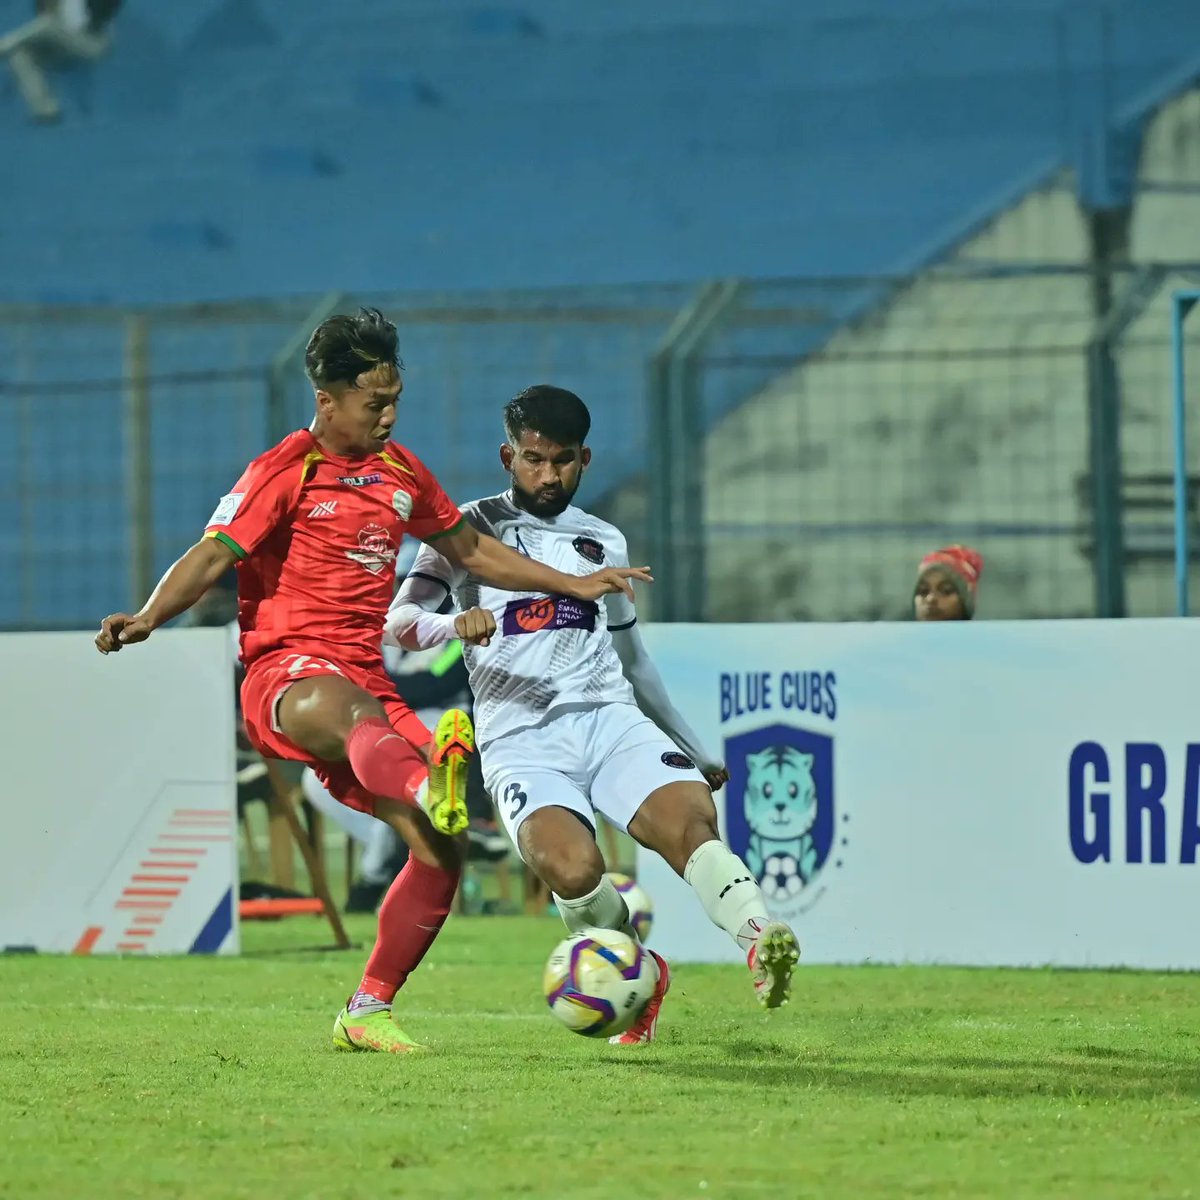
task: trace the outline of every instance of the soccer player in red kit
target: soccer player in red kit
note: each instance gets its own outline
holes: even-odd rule
[[[466,714],[454,709],[442,716],[432,736],[398,697],[383,668],[381,646],[384,619],[392,597],[395,556],[405,533],[435,544],[447,559],[497,588],[570,596],[591,602],[615,590],[632,594],[631,579],[650,580],[646,569],[608,568],[580,577],[563,574],[475,531],[417,457],[391,439],[402,382],[395,326],[374,309],[331,317],[315,329],[306,349],[306,371],[315,391],[315,420],[254,460],[217,507],[202,538],[169,569],[138,613],[106,616],[95,643],[104,655],[141,640],[195,603],[229,566],[237,566],[241,658],[247,669],[241,693],[246,732],[260,753],[308,763],[337,800],[389,822],[410,848],[410,858],[381,903],[377,939],[361,983],[334,1024],[334,1044],[343,1049],[403,1052],[417,1047],[392,1019],[393,996],[426,953],[449,913],[464,855],[466,759],[474,752],[474,733]],[[485,645],[495,629],[460,618],[459,637]]]

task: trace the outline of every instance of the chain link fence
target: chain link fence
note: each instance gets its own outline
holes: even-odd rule
[[[197,537],[215,504],[252,457],[311,418],[312,392],[303,375],[303,348],[312,327],[329,312],[376,304],[398,323],[406,369],[398,436],[434,469],[451,495],[463,499],[502,490],[506,483],[498,461],[503,403],[530,383],[552,381],[580,392],[595,411],[597,467],[588,476],[593,499],[639,468],[645,454],[645,362],[692,289],[686,285],[627,288],[571,289],[467,295],[420,294],[347,296],[128,312],[0,306],[0,411],[8,427],[0,492],[10,520],[0,527],[0,552],[8,569],[0,577],[0,628],[90,627],[105,612],[140,603],[163,570]]]
[[[594,462],[581,500],[623,526],[636,558],[651,558],[660,582],[645,597],[649,614],[670,620],[806,620],[902,618],[907,614],[916,562],[924,552],[951,541],[971,541],[986,557],[979,612],[992,618],[1085,615],[1096,612],[1094,497],[1091,448],[1096,346],[1103,340],[1085,270],[1034,266],[929,271],[902,279],[801,280],[470,294],[355,296],[147,311],[0,308],[0,408],[7,429],[0,489],[8,519],[1,528],[0,627],[90,627],[103,612],[140,602],[158,574],[190,543],[247,461],[311,415],[301,356],[307,332],[326,313],[374,303],[398,323],[406,369],[400,434],[460,500],[502,489],[500,409],[510,395],[534,382],[553,382],[580,392],[592,408]],[[1121,415],[1120,550],[1130,613],[1152,616],[1171,612],[1171,458],[1170,271],[1144,267],[1123,273],[1116,290],[1127,310],[1111,338]]]
[[[1170,295],[1181,278],[1162,266],[1122,269],[1114,281],[1115,304],[1103,317],[1094,316],[1094,280],[1085,268],[967,264],[906,278],[737,284],[709,301],[722,309],[707,329],[689,325],[677,363],[651,388],[650,405],[666,413],[660,454],[637,488],[626,488],[610,511],[629,528],[648,531],[635,550],[654,559],[658,581],[650,598],[661,618],[677,620],[906,620],[918,561],[926,552],[954,541],[974,544],[985,556],[980,615],[1001,618],[1089,616],[1100,612],[1097,560],[1106,545],[1118,564],[1123,610],[1130,615],[1165,615],[1173,612]],[[1106,400],[1119,412],[1116,469],[1097,478],[1095,411]],[[1097,519],[1097,500],[1109,488],[1118,519],[1107,527]],[[1200,330],[1190,330],[1186,352],[1195,356]]]
[[[1091,610],[1091,570],[1082,552],[1089,521],[1074,491],[1087,463],[1087,346],[1090,325],[1086,281],[1079,275],[930,275],[915,280],[847,286],[804,332],[812,348],[801,365],[786,366],[786,353],[755,353],[754,309],[768,298],[756,295],[744,316],[735,317],[706,356],[706,382],[714,425],[710,447],[741,445],[742,464],[735,474],[706,466],[707,532],[712,563],[708,615],[725,619],[750,604],[774,619],[874,619],[906,616],[918,561],[925,552],[951,542],[974,543],[986,556],[982,610],[993,616],[1063,615]],[[738,584],[755,559],[771,565],[759,591]],[[748,504],[740,503],[738,477],[773,481]],[[748,383],[752,389],[750,402],[734,402]]]

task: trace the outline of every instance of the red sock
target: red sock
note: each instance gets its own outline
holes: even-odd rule
[[[375,795],[415,805],[416,791],[427,776],[427,765],[419,752],[393,729],[388,722],[380,718],[370,718],[356,725],[346,739],[346,751],[355,775],[364,788]]]
[[[367,964],[358,994],[366,993],[374,999],[390,1003],[395,993],[420,962],[437,936],[449,913],[461,872],[425,865],[410,854],[408,861],[389,889],[379,910],[377,940]]]

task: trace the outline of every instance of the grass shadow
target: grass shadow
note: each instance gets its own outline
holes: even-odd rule
[[[711,1085],[715,1081],[781,1090],[823,1088],[881,1099],[901,1099],[922,1096],[981,1098],[1143,1099],[1200,1098],[1200,1066],[1159,1056],[1092,1046],[1068,1048],[1037,1058],[996,1055],[909,1054],[888,1055],[796,1050],[772,1045],[751,1047],[744,1038],[721,1048],[724,1061],[660,1056],[643,1058],[638,1065],[646,1071]]]
[[[299,946],[293,945],[258,948],[241,951],[238,957],[242,959],[275,959],[293,956],[304,956],[316,954],[337,954],[352,951],[360,952],[365,948],[363,943],[352,943],[347,948],[334,945]]]

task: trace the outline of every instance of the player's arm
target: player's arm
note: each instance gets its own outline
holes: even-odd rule
[[[437,549],[452,565],[491,586],[502,590],[563,595],[586,601],[595,601],[608,594],[620,592],[633,599],[632,581],[653,582],[648,567],[609,567],[584,576],[568,575],[519,553],[489,535],[481,533],[465,519],[459,526],[437,538]]]
[[[455,640],[486,646],[496,629],[493,613],[483,608],[474,608],[462,613],[440,613],[455,586],[465,578],[447,559],[431,547],[425,546],[420,551],[408,575],[394,597],[385,620],[383,641],[397,644],[408,650],[423,650]]]
[[[118,613],[105,618],[94,643],[102,654],[119,651],[123,645],[144,641],[158,627],[192,606],[227,568],[250,555],[278,525],[288,510],[293,488],[288,460],[258,459],[247,468],[232,491],[221,499],[206,526],[205,536],[169,568],[143,607],[133,615]]]
[[[230,547],[217,539],[206,537],[191,548],[168,569],[143,607],[135,614],[116,613],[105,617],[94,643],[102,654],[119,651],[123,645],[143,641],[157,628],[194,605],[215,581],[235,563],[237,557]]]
[[[646,650],[635,623],[609,631],[625,676],[632,686],[638,707],[696,763],[714,791],[719,790],[728,779],[728,773],[720,759],[708,753],[698,737],[671,702],[662,678]]]

